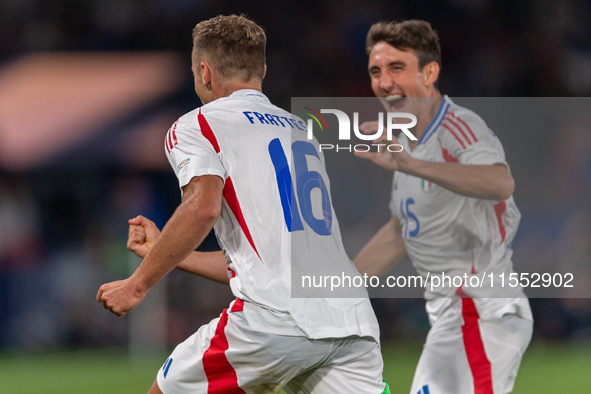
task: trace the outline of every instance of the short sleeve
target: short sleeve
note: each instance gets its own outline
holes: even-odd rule
[[[479,165],[490,165],[500,163],[508,166],[505,159],[503,148],[495,134],[490,131],[484,121],[474,114],[469,113],[465,115],[459,115],[451,112],[446,115],[441,125],[441,129],[439,137],[442,147],[443,155],[446,161],[451,161],[458,162],[462,164]]]
[[[203,135],[195,118],[193,122],[185,116],[175,122],[168,132],[165,139],[165,148],[168,160],[174,171],[178,179],[180,188],[186,186],[190,181],[194,177],[206,175],[216,175],[225,180],[225,176],[226,172],[221,161],[212,145]]]

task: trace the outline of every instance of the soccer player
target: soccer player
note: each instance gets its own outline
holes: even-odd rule
[[[500,140],[477,114],[456,104],[447,96],[441,96],[437,85],[441,64],[439,39],[427,21],[410,20],[399,23],[376,23],[370,28],[367,37],[368,68],[372,89],[388,111],[410,112],[416,115],[418,124],[412,129],[416,141],[402,134],[392,142],[403,144],[404,151],[397,153],[381,151],[356,154],[394,172],[390,204],[391,218],[358,254],[354,261],[360,272],[370,275],[383,275],[408,253],[413,265],[424,279],[430,278],[424,295],[431,327],[413,379],[411,394],[499,394],[511,392],[522,356],[531,339],[533,322],[529,303],[521,288],[500,287],[499,275],[504,273],[506,278],[512,273],[511,246],[521,216],[512,197],[514,184]],[[466,278],[493,274],[496,283],[475,289]],[[436,276],[463,277],[462,283],[434,282]],[[367,135],[377,131],[377,122],[367,122],[360,127]]]
[[[273,105],[260,90],[265,71],[265,33],[259,26],[242,16],[217,16],[197,24],[193,32],[192,68],[196,92],[204,105],[184,115],[171,127],[166,137],[166,154],[177,176],[182,193],[181,204],[161,232],[145,217],[132,218],[128,247],[145,258],[129,279],[103,284],[96,299],[118,316],[128,313],[138,305],[152,286],[175,267],[222,282],[228,281],[236,298],[222,314],[176,347],[159,372],[149,393],[278,393],[283,387],[289,393],[378,393],[389,392],[383,380],[378,325],[368,299],[291,298],[291,264],[328,264],[356,270],[345,253],[331,203],[323,156],[318,154],[318,141],[307,141],[304,121]],[[209,254],[193,252],[213,226],[223,251]],[[314,188],[320,188],[322,199],[310,197]],[[289,168],[293,151],[295,169]],[[302,191],[302,181],[308,188]]]

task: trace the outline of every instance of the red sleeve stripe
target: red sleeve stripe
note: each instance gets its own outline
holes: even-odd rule
[[[167,135],[167,140],[170,152],[172,150],[174,146],[173,147],[171,136],[171,131],[170,129]]]
[[[260,256],[252,238],[251,234],[244,218],[232,180],[229,176],[225,181],[223,196],[231,210],[236,218],[248,241],[260,259]],[[212,130],[200,109],[199,111],[198,118],[199,124],[203,135],[212,145],[217,154],[220,152],[219,144]]]
[[[475,135],[472,131],[470,127],[466,124],[466,122],[459,117],[456,117],[455,114],[451,113],[450,113],[452,117],[453,117],[462,123],[468,131],[474,140],[474,142],[477,142],[478,140]]]
[[[174,124],[172,128],[172,132],[171,132],[173,140],[174,140],[174,145],[177,145],[178,143],[178,141],[176,135],[176,131],[177,125],[179,121],[178,119]]]
[[[166,149],[169,154],[171,153],[170,148],[168,144],[168,131],[165,137],[165,145]]]
[[[463,149],[466,149],[466,145],[464,143],[452,129],[452,128],[447,125],[446,123],[442,123],[442,126],[446,128],[456,139],[459,142]]]
[[[472,142],[466,134],[459,125],[455,122],[453,120],[451,117],[446,117],[446,120],[454,126],[462,135],[468,144],[469,145],[473,144],[472,143]]]
[[[177,120],[170,129],[169,129],[165,138],[165,143],[168,153],[171,153],[171,151],[178,143],[178,141],[176,135],[176,128],[179,120]],[[174,139],[174,144],[173,142]]]
[[[493,394],[492,373],[492,367],[485,350],[479,326],[479,315],[473,300],[470,298],[462,298],[462,314],[464,322],[462,329],[463,340],[468,361],[472,374],[474,382],[474,394]]]
[[[205,118],[201,112],[201,107],[199,110],[198,116],[198,120],[202,133],[207,140],[211,143],[216,153],[219,153],[220,151],[219,145],[215,136],[213,132]]]

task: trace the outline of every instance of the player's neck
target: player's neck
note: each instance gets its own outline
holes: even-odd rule
[[[416,114],[417,118],[417,124],[414,128],[413,133],[417,139],[417,141],[410,141],[410,148],[412,152],[418,144],[421,137],[427,129],[436,115],[439,108],[443,99],[443,97],[437,91],[437,95],[432,97],[426,98],[424,100],[425,105],[420,106],[420,111]]]
[[[256,81],[252,82],[229,82],[229,83],[219,87],[215,93],[216,99],[228,96],[236,91],[246,89],[254,90],[258,91],[262,93],[262,85],[260,81]]]

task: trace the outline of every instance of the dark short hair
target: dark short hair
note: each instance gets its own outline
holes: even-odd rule
[[[441,66],[441,50],[437,33],[432,28],[429,22],[421,20],[408,20],[396,23],[394,22],[379,22],[372,25],[367,35],[366,44],[366,52],[369,55],[373,47],[379,42],[383,41],[400,50],[414,50],[419,60],[419,70],[429,63],[435,61]]]
[[[246,82],[254,78],[262,79],[264,75],[266,36],[264,30],[253,21],[242,15],[232,15],[226,16],[220,15],[195,25],[193,32],[193,45],[201,59],[204,55],[219,74],[220,79],[224,80],[233,79],[239,79]]]

